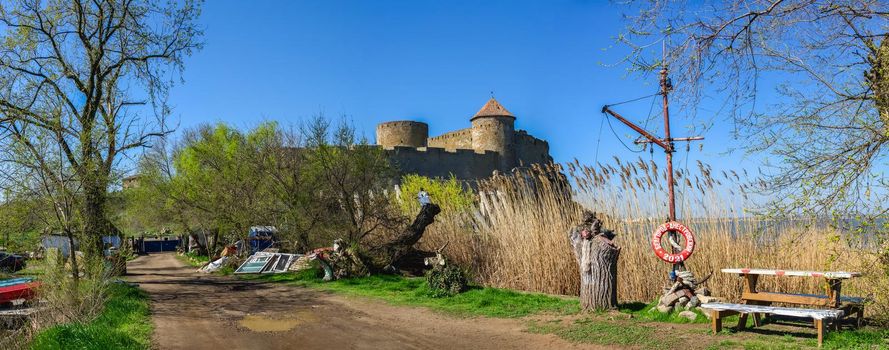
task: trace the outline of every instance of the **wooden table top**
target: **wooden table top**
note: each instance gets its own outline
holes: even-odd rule
[[[847,279],[861,276],[861,273],[857,272],[837,271],[813,271],[791,270],[767,269],[739,268],[728,268],[720,270],[724,273],[729,273],[749,275],[764,275],[787,276],[814,277],[822,277],[830,279]]]

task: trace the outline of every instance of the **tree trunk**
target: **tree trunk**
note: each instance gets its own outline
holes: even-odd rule
[[[611,240],[613,234],[601,232],[601,222],[590,225],[582,225],[575,228],[568,234],[579,268],[581,280],[580,293],[580,302],[583,311],[597,311],[617,308],[618,304],[617,297],[617,269],[620,250]],[[582,231],[588,231],[585,236]]]
[[[617,308],[617,267],[620,249],[598,238],[581,241],[579,248],[575,248],[575,252],[580,258],[580,271],[581,277],[580,298],[581,306],[584,311],[612,309]]]
[[[422,256],[419,260],[410,258],[417,254],[414,246],[422,237],[427,226],[431,225],[434,221],[435,216],[441,212],[440,206],[433,204],[428,204],[423,206],[421,210],[413,221],[411,225],[387,241],[359,252],[360,259],[371,273],[376,272],[389,270],[393,268],[399,269],[405,267],[412,269],[414,268],[410,266],[401,266],[410,262],[402,260],[419,261],[422,265]]]
[[[66,229],[65,233],[68,239],[69,247],[69,255],[73,278],[73,286],[76,288],[78,285],[80,277],[80,272],[75,252],[75,240],[72,232]]]
[[[83,237],[84,243],[82,247],[86,257],[90,259],[96,258],[101,259],[103,254],[104,247],[102,237],[109,229],[109,224],[105,216],[105,210],[106,198],[104,189],[97,184],[89,183],[84,187],[83,216],[84,224]]]
[[[390,241],[377,249],[383,252],[383,264],[380,264],[381,261],[375,259],[377,264],[375,267],[380,268],[397,262],[404,257],[410,254],[414,248],[414,246],[423,236],[426,227],[433,223],[435,216],[441,212],[440,206],[434,204],[428,204],[423,206],[411,225]]]
[[[207,248],[201,242],[200,238],[196,232],[191,231],[187,236],[189,241],[188,244],[188,252],[194,252],[198,255],[203,255],[210,256]]]

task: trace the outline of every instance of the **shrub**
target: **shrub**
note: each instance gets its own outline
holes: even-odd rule
[[[447,180],[439,180],[417,175],[405,175],[400,186],[399,207],[403,213],[409,216],[415,215],[420,209],[416,196],[422,187],[431,197],[432,202],[440,206],[444,212],[459,212],[472,208],[474,201],[474,196],[471,190],[465,189],[461,183],[453,176]]]
[[[429,287],[431,296],[436,297],[452,296],[460,293],[466,290],[468,286],[468,280],[464,272],[458,267],[454,265],[442,265],[436,264],[432,269],[427,272],[426,277],[427,283]]]

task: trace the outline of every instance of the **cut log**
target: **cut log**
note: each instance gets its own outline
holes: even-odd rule
[[[572,229],[569,236],[579,267],[581,277],[580,296],[581,307],[585,311],[597,311],[617,308],[617,269],[620,250],[612,241],[613,233],[601,231],[601,222],[591,213],[585,213],[585,218],[582,224]]]

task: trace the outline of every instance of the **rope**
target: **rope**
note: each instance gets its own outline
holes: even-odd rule
[[[625,148],[630,151],[634,153],[640,153],[644,151],[644,147],[643,149],[636,150],[632,149],[628,146],[622,141],[621,137],[619,137],[615,130],[614,130],[609,118],[608,114],[604,113],[602,114],[605,114],[605,117],[608,122],[609,127],[614,135]]]
[[[594,164],[598,164],[598,156],[601,139],[601,135],[604,125],[604,118],[600,123],[600,128],[597,140],[595,155],[595,160]],[[607,115],[606,113],[606,117],[607,119]]]
[[[660,95],[659,91],[658,93],[653,94],[633,99],[616,103],[612,104],[608,104],[604,106],[606,107],[610,107],[624,104],[641,100],[647,98],[655,96]]]

